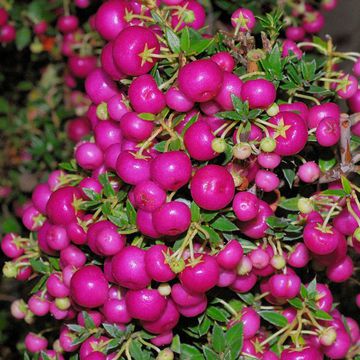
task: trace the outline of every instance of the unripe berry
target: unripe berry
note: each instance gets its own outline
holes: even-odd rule
[[[159,293],[163,296],[169,296],[171,293],[171,286],[167,283],[163,283],[159,285],[158,289]]]
[[[265,152],[269,153],[274,151],[276,147],[276,142],[273,138],[267,137],[266,137],[262,139],[260,143],[260,149],[264,152]]]
[[[325,346],[329,346],[333,344],[335,342],[337,335],[336,330],[332,327],[328,327],[323,330],[319,337],[321,345]]]
[[[169,348],[167,348],[159,352],[158,357],[157,355],[156,360],[172,360],[174,359],[174,355],[173,351]]]
[[[66,297],[64,298],[56,298],[55,300],[55,304],[58,309],[62,310],[66,310],[71,306],[70,299]]]
[[[218,153],[222,153],[225,152],[226,148],[226,141],[224,139],[220,138],[215,138],[214,140],[213,138],[211,145],[213,150]]]
[[[311,200],[307,198],[300,198],[297,205],[300,212],[304,214],[308,214],[312,212],[314,210],[313,205]]]
[[[249,144],[245,143],[239,143],[241,144],[236,144],[233,148],[233,153],[234,157],[240,160],[244,160],[250,157],[252,152],[251,146]]]

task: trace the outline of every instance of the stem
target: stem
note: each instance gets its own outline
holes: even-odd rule
[[[320,101],[314,97],[302,94],[296,93],[292,96],[296,97],[309,100],[314,102],[316,105],[320,105]]]
[[[229,304],[223,300],[218,298],[216,300],[220,303],[233,315],[237,317],[239,315],[237,311]]]
[[[278,336],[284,332],[288,330],[291,325],[292,324],[288,324],[288,325],[281,329],[275,333],[273,334],[265,340],[260,344],[261,347],[269,343]]]
[[[326,50],[321,46],[317,44],[310,42],[301,42],[296,45],[299,47],[299,48],[308,46],[309,47],[313,47],[317,49],[322,53],[326,55],[327,55],[327,50]]]
[[[154,139],[163,131],[163,127],[160,126],[157,130],[155,130],[151,136],[145,141],[141,147],[137,152],[136,155],[138,156],[142,156],[143,151],[147,149],[151,144]]]
[[[234,122],[232,123],[226,128],[221,136],[222,139],[224,139],[231,129],[235,127],[237,124],[238,123]]]
[[[63,0],[63,4],[64,14],[66,16],[70,15],[70,5],[69,0]]]
[[[249,77],[256,76],[260,75],[258,76],[264,76],[267,74],[264,72],[260,72],[259,71],[255,72],[247,73],[239,77],[242,80],[247,78]]]
[[[331,217],[331,216],[336,208],[338,203],[336,203],[338,202],[334,203],[327,214],[326,218],[325,218],[324,222],[321,227],[322,230],[325,230],[328,223]]]
[[[228,126],[229,122],[227,122],[225,123],[218,128],[213,132],[213,136],[214,134],[215,136],[225,128]]]
[[[350,199],[347,199],[347,208],[350,214],[354,217],[357,222],[359,227],[360,227],[360,219],[359,217],[353,209],[350,202]]]

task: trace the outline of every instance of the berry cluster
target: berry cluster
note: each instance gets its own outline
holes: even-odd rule
[[[175,358],[235,359],[244,356],[261,359],[355,359],[360,350],[360,330],[356,320],[344,316],[335,308],[331,284],[351,281],[360,249],[360,206],[356,174],[359,170],[359,114],[341,113],[337,100],[348,99],[351,109],[357,106],[359,53],[338,53],[329,39],[289,44],[288,39],[282,42],[268,25],[276,19],[281,21],[277,14],[261,18],[259,24],[264,30],[261,42],[250,34],[257,21],[250,9],[238,8],[231,16],[232,32],[220,31],[214,35],[203,34],[207,14],[201,4],[193,0],[164,0],[159,4],[149,1],[146,6],[135,1],[109,0],[101,4],[90,24],[106,42],[101,51],[99,67],[95,56],[75,55],[73,48],[87,36],[78,31],[78,19],[66,14],[58,19],[58,28],[64,35],[62,53],[69,57],[68,65],[72,76],[85,79],[86,93],[91,102],[86,116],[71,121],[68,127],[69,137],[76,142],[74,159],[50,174],[47,181],[36,186],[32,196],[32,203],[22,215],[23,225],[33,233],[27,238],[11,233],[2,238],[1,249],[10,259],[3,268],[3,275],[21,280],[38,279],[27,301],[17,300],[11,306],[13,316],[33,325],[36,316],[52,315],[58,325],[37,334],[30,331],[25,340],[26,350],[44,360],[65,358],[67,353],[76,353],[81,360]],[[334,66],[343,59],[355,61],[354,75],[345,73]],[[43,334],[49,330],[52,350]],[[303,20],[310,30],[310,19]]]

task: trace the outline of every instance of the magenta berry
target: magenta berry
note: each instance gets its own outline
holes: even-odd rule
[[[167,301],[157,290],[149,289],[144,289],[142,290],[131,290],[126,293],[125,298],[127,309],[131,317],[142,320],[147,321],[154,321],[158,320],[163,313],[166,307]]]
[[[71,296],[74,302],[81,306],[88,308],[93,308],[101,306],[106,300],[108,285],[108,283],[99,267],[92,265],[88,265],[78,270],[73,276],[71,280],[70,291]]]
[[[225,110],[233,110],[232,96],[241,97],[241,91],[243,84],[239,77],[233,74],[228,72],[224,72],[222,85],[218,93],[215,98],[216,102]]]
[[[270,171],[266,170],[259,170],[256,174],[255,181],[256,185],[262,190],[266,192],[270,192],[274,190],[279,186],[280,182],[279,177],[278,179],[277,175]]]
[[[197,204],[204,209],[209,210],[218,210],[228,205],[233,198],[235,190],[234,182],[230,173],[222,167],[217,165],[207,165],[196,172],[191,182],[190,188],[192,197]]]
[[[154,181],[160,185],[164,190],[169,191],[175,191],[177,190],[189,182],[191,175],[192,170],[190,158],[183,152],[179,151],[171,151],[164,153],[160,154],[152,161],[150,169],[151,177]]]
[[[206,18],[206,14],[204,9],[202,5],[198,2],[193,0],[188,0],[190,1],[185,1],[181,2],[182,10],[176,10],[172,12],[171,23],[172,27],[180,30],[186,26],[188,26],[195,29],[199,29],[203,27],[205,23]]]
[[[145,263],[146,271],[152,279],[158,282],[167,282],[175,278],[176,274],[172,271],[167,261],[167,257],[171,255],[170,249],[166,245],[157,244],[159,245],[154,245],[146,251],[145,258]]]
[[[150,276],[146,273],[145,256],[146,252],[143,250],[134,246],[127,246],[121,250],[118,254],[113,257],[112,262],[112,267],[113,275],[115,279],[119,285],[131,289],[136,290],[141,289],[149,285],[151,280]]]
[[[119,156],[117,160],[116,167],[116,171],[120,178],[125,182],[130,184],[135,185],[150,178],[150,162],[146,159],[138,158],[128,151],[123,151]]]
[[[127,25],[125,18],[125,12],[127,8],[127,4],[122,1],[111,0],[103,3],[99,8],[96,14],[95,19],[95,25],[96,29],[104,39],[109,40],[113,40]]]
[[[113,55],[115,64],[121,72],[127,75],[137,76],[145,74],[150,71],[157,61],[158,60],[150,55],[154,54],[158,54],[160,47],[159,43],[153,31],[147,28],[138,26],[130,26],[132,27],[127,27],[121,31],[114,41],[113,48]]]
[[[338,122],[340,119],[340,109],[338,105],[334,103],[328,102],[330,103],[325,103],[320,105],[316,105],[311,108],[310,109],[308,115],[307,121],[309,129],[316,128],[317,128],[321,120],[325,118],[329,118],[329,117],[337,120]]]
[[[189,154],[192,158],[196,160],[203,161],[210,160],[214,158],[218,155],[212,148],[212,142],[215,138],[212,132],[212,130],[209,124],[203,120],[198,120],[187,129],[184,136],[184,143],[187,150]]]
[[[31,353],[37,353],[43,350],[45,350],[48,344],[48,341],[43,337],[34,333],[31,332],[26,335],[24,343],[25,343],[26,350],[30,352]]]
[[[243,255],[243,249],[241,245],[238,241],[233,239],[228,242],[224,248],[220,250],[220,251],[216,256],[216,260],[219,266],[225,269],[230,270],[231,270],[237,267]]]
[[[320,174],[320,169],[318,165],[315,162],[311,161],[312,162],[307,162],[300,166],[298,170],[298,175],[301,180],[307,183],[311,183],[315,181],[319,178]]]
[[[135,111],[139,113],[148,113],[157,114],[161,112],[166,106],[166,102],[165,95],[158,88],[154,78],[150,75],[146,74],[141,76],[140,76],[134,80],[129,87],[128,94],[130,102]]]
[[[253,12],[251,10],[243,8],[239,8],[232,14],[231,18],[231,22],[232,26],[236,29],[238,29],[238,31],[245,32],[251,31],[254,27],[256,22]]]
[[[182,233],[187,230],[190,225],[191,219],[191,215],[189,207],[185,204],[181,202],[177,201],[172,201],[164,204],[161,207],[154,211],[153,218],[153,224],[155,229],[158,233],[162,235],[173,236],[178,235]]]
[[[184,287],[190,291],[200,293],[204,293],[212,288],[217,284],[219,276],[219,267],[215,259],[209,255],[205,255],[195,254],[195,260],[200,261],[195,265],[190,265],[185,268],[180,274],[180,280]]]
[[[271,127],[269,130],[270,135],[276,140],[276,147],[274,151],[277,155],[286,156],[293,155],[301,151],[304,147],[307,141],[308,137],[306,125],[303,119],[298,115],[294,113],[290,112],[280,112],[275,116],[268,120],[270,124],[276,125],[276,128]]]
[[[303,235],[305,244],[313,253],[321,255],[328,254],[335,250],[339,242],[340,234],[335,228],[331,227],[322,227],[322,225],[318,223],[309,223],[305,226]]]
[[[214,62],[210,60],[198,60],[187,64],[179,71],[178,82],[180,90],[190,99],[195,102],[205,102],[211,100],[219,93],[223,79],[223,73],[220,67]]]
[[[242,86],[241,93],[241,97],[243,101],[248,101],[250,109],[258,108],[265,109],[271,106],[274,102],[276,98],[276,90],[274,86],[270,81],[263,79],[257,79],[255,80],[249,80],[245,82]]]

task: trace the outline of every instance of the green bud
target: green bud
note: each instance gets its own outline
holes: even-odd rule
[[[172,360],[174,359],[174,355],[173,351],[169,348],[167,348],[159,352],[158,357],[157,355],[156,360]]]
[[[266,137],[262,139],[260,143],[260,149],[264,152],[269,153],[274,151],[276,147],[276,142],[273,138],[269,137]]]
[[[97,117],[101,120],[107,120],[109,116],[108,114],[107,105],[105,102],[103,102],[99,104],[96,109],[96,113]]]
[[[212,144],[211,145],[213,150],[218,153],[223,153],[226,149],[226,141],[224,139],[220,138],[216,138],[212,140]]]

